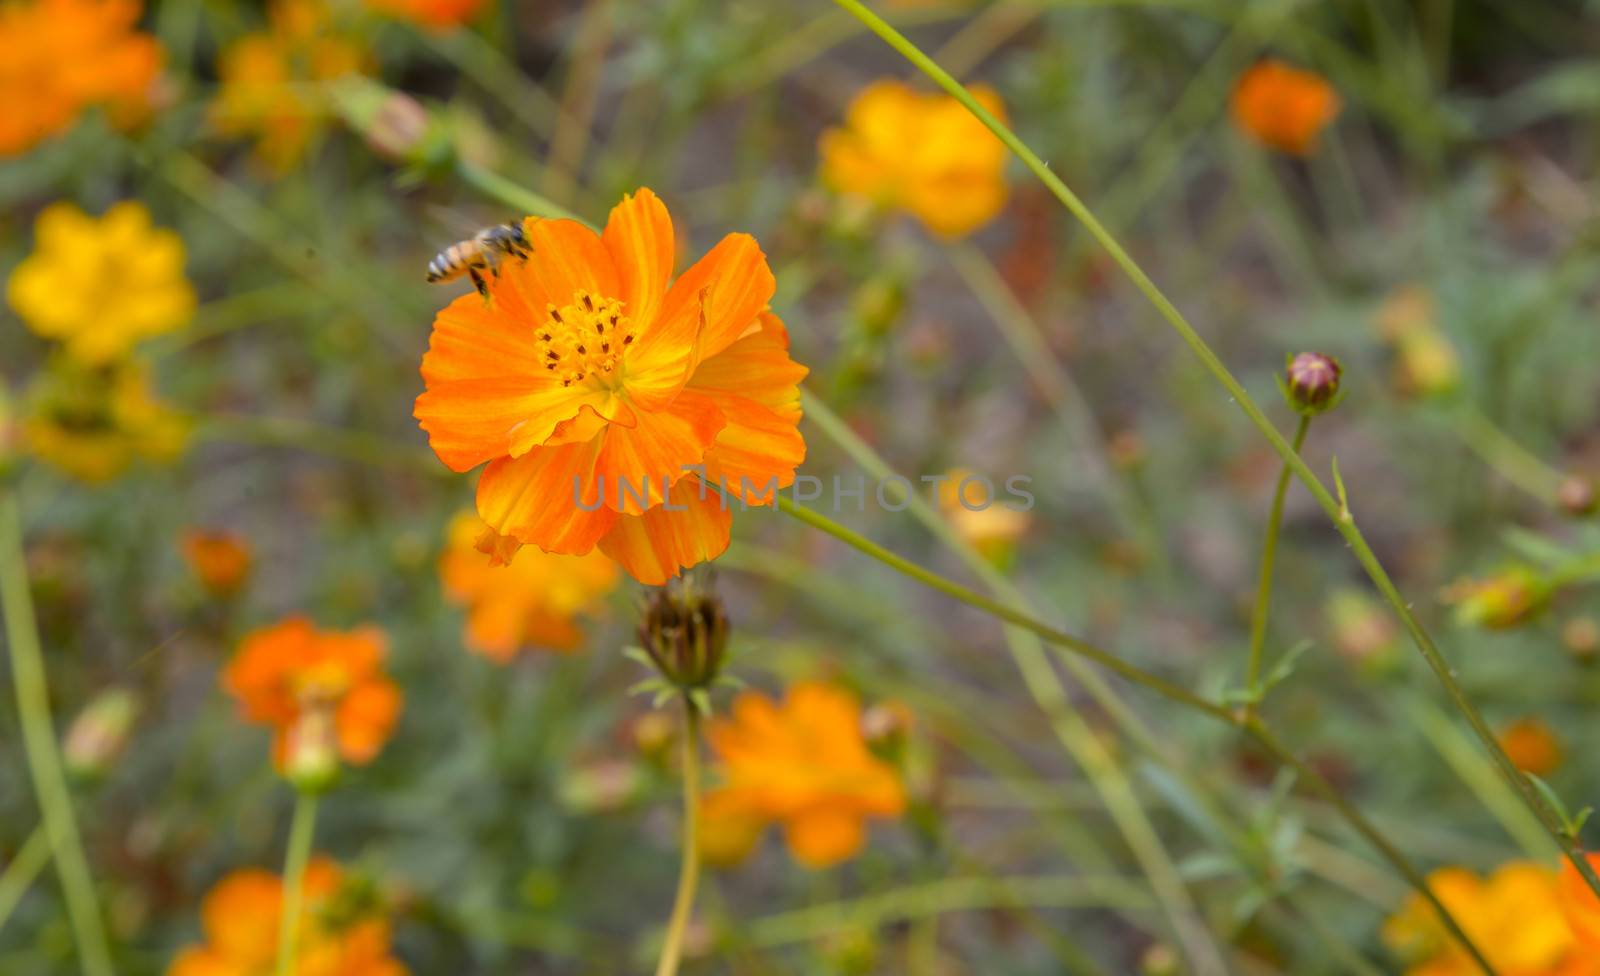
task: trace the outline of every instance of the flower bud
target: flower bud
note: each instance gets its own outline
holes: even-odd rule
[[[1561,630],[1561,640],[1564,647],[1571,656],[1580,662],[1591,662],[1600,651],[1600,622],[1590,616],[1577,616],[1566,621]]]
[[[1557,500],[1561,508],[1568,514],[1575,517],[1580,517],[1593,514],[1597,506],[1597,495],[1594,483],[1590,478],[1574,474],[1563,478],[1557,488]]]
[[[1306,416],[1312,416],[1330,409],[1338,402],[1342,368],[1335,358],[1321,353],[1303,351],[1289,360],[1283,384],[1284,394],[1290,405],[1297,412]]]
[[[1139,969],[1141,976],[1177,976],[1181,971],[1181,959],[1173,948],[1163,943],[1157,943],[1148,947],[1140,956]]]
[[[714,683],[722,668],[730,626],[722,601],[712,592],[699,590],[694,584],[686,581],[655,589],[647,606],[639,631],[641,645],[663,679],[683,692],[708,688]]]
[[[128,743],[129,734],[139,711],[138,701],[134,693],[126,689],[114,688],[97,695],[74,720],[67,731],[62,750],[67,771],[74,776],[85,780],[98,778],[106,773],[116,761]]]
[[[1533,570],[1524,566],[1512,566],[1482,580],[1463,580],[1449,587],[1445,594],[1446,600],[1456,605],[1456,615],[1459,622],[1491,629],[1508,629],[1526,622],[1545,606],[1550,596],[1550,586]]]
[[[252,562],[251,550],[245,539],[233,533],[192,529],[184,533],[181,540],[182,553],[193,574],[212,595],[219,598],[231,596],[239,590],[250,573]]]
[[[301,792],[315,794],[325,792],[333,786],[340,774],[340,766],[333,709],[329,707],[304,707],[295,721],[286,732],[283,744],[283,776]]]

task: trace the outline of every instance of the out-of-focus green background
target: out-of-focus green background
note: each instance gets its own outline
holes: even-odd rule
[[[89,486],[25,459],[14,476],[58,726],[108,687],[132,688],[143,706],[125,752],[73,794],[122,973],[156,974],[197,934],[200,899],[230,869],[280,866],[292,795],[268,765],[266,732],[240,722],[216,675],[244,632],[299,612],[331,627],[378,623],[407,702],[394,740],[324,801],[316,845],[371,879],[392,908],[397,952],[415,973],[633,973],[649,967],[677,871],[677,774],[635,743],[640,668],[626,659],[640,587],[624,583],[576,656],[528,654],[504,668],[462,650],[462,612],[443,601],[436,565],[448,518],[471,502],[473,481],[438,465],[410,413],[432,317],[458,286],[427,286],[421,271],[439,246],[516,215],[440,158],[423,167],[384,159],[336,107],[305,157],[280,174],[208,122],[221,48],[267,22],[256,4],[154,3],[140,22],[164,44],[168,102],[145,127],[123,134],[92,113],[66,133],[0,165],[0,273],[28,255],[39,209],[65,199],[93,214],[132,198],[184,239],[199,306],[190,327],[142,346],[161,397],[194,418],[184,456]],[[883,5],[884,14],[959,77],[996,88],[1018,133],[1093,207],[1287,431],[1294,422],[1274,388],[1287,354],[1315,348],[1343,361],[1346,400],[1312,425],[1305,456],[1322,473],[1336,454],[1356,519],[1494,727],[1536,716],[1565,748],[1544,779],[1576,810],[1597,795],[1592,574],[1600,533],[1552,503],[1560,477],[1600,469],[1595,172],[1600,8],[1578,0],[997,2]],[[1073,221],[1013,160],[1003,214],[967,239],[943,242],[903,216],[875,216],[820,185],[817,141],[865,84],[912,70],[832,3],[493,2],[464,28],[439,31],[345,10],[374,80],[420,99],[474,165],[598,221],[624,192],[649,185],[667,202],[695,257],[731,230],[755,234],[778,275],[776,302],[812,391],[897,471],[1031,475],[1038,506],[1002,566],[1039,614],[1211,698],[1240,686],[1260,542],[1279,463],[1242,415]],[[1322,802],[1304,797],[1230,729],[1112,680],[1152,742],[1140,742],[1053,657],[1078,733],[1064,746],[1024,685],[999,627],[777,514],[743,514],[716,577],[735,625],[733,674],[762,690],[821,675],[916,715],[903,766],[912,806],[843,868],[804,871],[772,835],[749,861],[709,875],[686,969],[690,973],[1134,973],[1174,937],[1103,788],[1135,806],[1231,967],[1241,972],[1403,971],[1378,934],[1406,887]],[[1493,772],[1306,492],[1289,492],[1266,655],[1308,644],[1262,712],[1423,869],[1553,858],[1553,848]],[[1268,53],[1322,74],[1344,105],[1308,159],[1279,155],[1247,139],[1228,116],[1234,81]],[[71,935],[52,873],[43,872],[0,927],[0,974],[74,972]],[[1445,599],[1453,583],[1514,564],[1571,576],[1540,612],[1506,630],[1457,621]],[[1459,381],[1430,394],[1397,381],[1406,364],[1377,323],[1406,287],[1432,295],[1431,325],[1459,358]],[[195,526],[239,532],[256,561],[235,599],[208,596],[180,557],[180,535]],[[39,824],[14,711],[0,708],[0,850],[9,860]],[[839,518],[887,547],[964,581],[972,573],[911,516],[872,506]],[[50,348],[2,310],[0,373],[19,400]],[[843,449],[808,421],[808,475],[860,474]]]

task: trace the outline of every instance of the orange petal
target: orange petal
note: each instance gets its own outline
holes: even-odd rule
[[[510,285],[516,300],[522,303],[530,320],[529,327],[545,320],[549,304],[563,306],[573,301],[574,294],[580,289],[599,296],[618,296],[621,289],[620,278],[609,251],[595,232],[573,220],[528,218],[524,223],[524,232],[533,253],[526,261],[512,260],[503,262],[499,285],[491,289],[498,299],[506,284]]]
[[[713,399],[729,420],[705,458],[706,478],[750,504],[772,504],[773,494],[766,487],[782,488],[792,484],[795,470],[804,460],[807,447],[796,426],[801,416],[798,383],[809,370],[789,359],[786,332],[777,317],[765,312],[760,318],[761,330],[742,339],[700,365],[686,390],[703,393]]]
[[[588,553],[617,518],[616,512],[598,501],[594,473],[601,439],[586,442],[539,447],[516,459],[502,458],[491,463],[480,478],[477,493],[477,507],[480,517],[498,532],[549,551],[576,554]],[[594,505],[594,511],[584,511],[575,502],[580,496],[585,506]]]
[[[675,263],[675,242],[673,226],[666,207],[650,189],[641,187],[635,194],[626,196],[610,213],[602,238],[611,255],[620,280],[620,292],[614,295],[624,302],[625,311],[638,326],[649,327],[664,297]]]
[[[402,694],[397,685],[385,678],[367,682],[354,688],[340,701],[336,718],[336,727],[340,754],[349,762],[363,764],[371,761],[389,738],[402,708]]]
[[[805,812],[785,822],[785,837],[791,852],[797,861],[810,868],[825,868],[850,858],[860,851],[866,839],[863,820],[848,811],[823,808]]]
[[[636,515],[662,500],[663,484],[675,484],[704,459],[707,451],[727,422],[712,398],[686,389],[663,410],[638,412],[635,428],[609,427],[605,432],[595,468],[607,505],[627,515]]]
[[[679,307],[671,318],[659,321],[627,351],[624,361],[623,381],[629,401],[644,410],[659,410],[671,403],[697,369],[701,354],[701,339],[705,326],[704,304],[698,301]]]
[[[480,297],[474,294],[459,297],[437,315],[428,353],[424,356],[421,371],[427,389],[416,401],[415,414],[436,453],[452,470],[465,471],[496,457],[519,454],[549,437],[557,425],[576,416],[585,403],[606,414],[615,412],[612,394],[600,385],[579,383],[566,387],[543,368],[530,326],[498,305],[485,306]]]
[[[722,505],[723,500],[716,492],[704,488],[690,479],[673,485],[667,504],[659,505],[638,516],[619,516],[610,532],[599,541],[600,548],[639,582],[649,585],[661,585],[685,569],[720,555],[729,544],[732,516]]]
[[[767,306],[775,292],[775,279],[757,242],[747,234],[730,234],[680,276],[668,293],[657,322],[668,322],[704,297],[706,325],[702,337],[701,357],[708,358],[723,350],[757,324],[757,317]]]

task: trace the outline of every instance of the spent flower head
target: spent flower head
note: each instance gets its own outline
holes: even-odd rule
[[[725,663],[730,627],[723,601],[708,584],[694,577],[654,589],[647,599],[638,632],[640,644],[646,658],[666,687],[684,694],[703,710],[705,692],[717,683]]]

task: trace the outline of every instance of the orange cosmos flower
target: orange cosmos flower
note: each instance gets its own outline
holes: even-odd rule
[[[252,562],[251,550],[246,540],[235,533],[189,529],[181,536],[181,551],[195,577],[215,596],[227,596],[237,592],[249,574]]]
[[[330,859],[318,855],[307,864],[302,887],[304,912],[298,925],[295,976],[404,976],[408,969],[391,955],[391,923],[351,894],[342,869]],[[235,871],[216,884],[206,897],[200,910],[204,944],[185,948],[170,964],[166,976],[268,976],[275,971],[283,903],[283,883],[277,875],[259,868]]]
[[[0,5],[0,138],[0,157],[19,154],[71,127],[86,106],[106,104],[118,121],[132,121],[144,108],[162,62],[162,51],[154,37],[132,30],[142,11],[138,0],[37,0]]]
[[[1008,153],[1002,143],[957,101],[947,95],[921,93],[899,81],[885,80],[868,85],[849,105],[843,127],[826,130],[819,143],[823,181],[837,191],[908,212],[936,234],[951,238],[965,235],[993,219],[1003,207],[1008,193],[1003,171]],[[1005,122],[1005,109],[995,90],[979,85],[970,92],[990,112]]]
[[[580,557],[537,552],[525,554],[507,566],[497,566],[493,557],[477,548],[478,540],[495,535],[473,512],[463,512],[452,519],[446,551],[440,559],[439,571],[448,599],[468,607],[466,641],[468,648],[498,663],[507,663],[523,646],[537,646],[559,651],[574,651],[584,639],[575,622],[576,615],[593,610],[601,599],[615,587],[619,575],[616,564],[597,550]]]
[[[220,92],[210,109],[213,124],[224,135],[257,137],[256,154],[270,169],[280,174],[294,167],[334,116],[334,106],[321,84],[362,70],[368,58],[354,39],[333,29],[329,9],[319,0],[276,0],[269,10],[269,29],[243,37],[224,49],[219,59]]]
[[[1547,776],[1561,764],[1563,757],[1563,750],[1559,741],[1550,727],[1539,718],[1531,716],[1519,719],[1502,728],[1497,735],[1498,742],[1518,769],[1542,777]]]
[[[744,838],[750,824],[782,822],[791,852],[800,863],[820,869],[853,857],[864,846],[866,817],[897,817],[905,810],[905,793],[895,770],[870,752],[861,734],[861,708],[853,696],[840,688],[813,682],[794,685],[781,705],[757,693],[744,693],[735,700],[730,718],[713,721],[707,728],[708,741],[722,762],[723,786],[708,792],[703,803],[712,822],[739,825]]]
[[[483,6],[483,0],[366,0],[366,7],[437,30],[458,26],[472,19]]]
[[[1600,900],[1590,888],[1575,866],[1564,860],[1559,885],[1562,908],[1575,936],[1581,945],[1592,952],[1600,953]],[[1600,853],[1591,853],[1584,855],[1592,867],[1600,871]]]
[[[488,462],[478,484],[477,509],[508,555],[523,543],[554,553],[585,555],[596,545],[642,583],[658,584],[723,551],[730,540],[731,504],[709,485],[722,485],[746,504],[772,504],[805,455],[797,382],[808,372],[790,359],[784,325],[767,308],[776,283],[759,247],[750,235],[731,234],[669,285],[677,249],[668,210],[650,190],[644,188],[620,202],[600,235],[574,221],[528,218],[523,224],[533,257],[505,262],[486,302],[475,293],[458,298],[438,314],[421,370],[426,389],[414,412],[440,459],[461,473]]]
[[[402,693],[380,667],[387,647],[383,633],[372,626],[349,632],[318,631],[306,618],[296,617],[247,635],[221,677],[222,686],[239,701],[245,718],[274,728],[274,764],[285,770],[291,760],[299,761],[290,746],[316,749],[322,744],[304,739],[325,735],[328,748],[348,763],[365,764],[373,759],[390,736],[401,709]]]
[[[1532,862],[1514,861],[1501,866],[1486,879],[1460,867],[1434,871],[1427,879],[1431,888],[1497,971],[1518,976],[1595,976],[1600,973],[1600,960],[1582,948],[1564,913],[1557,872]],[[1450,936],[1431,907],[1418,895],[1412,895],[1400,912],[1385,922],[1383,940],[1412,964],[1406,976],[1469,976],[1481,969]]]
[[[1265,146],[1291,155],[1308,156],[1315,150],[1319,135],[1339,114],[1342,100],[1323,77],[1274,59],[1268,59],[1257,63],[1239,78],[1232,93],[1231,110],[1236,126],[1251,139]]]

